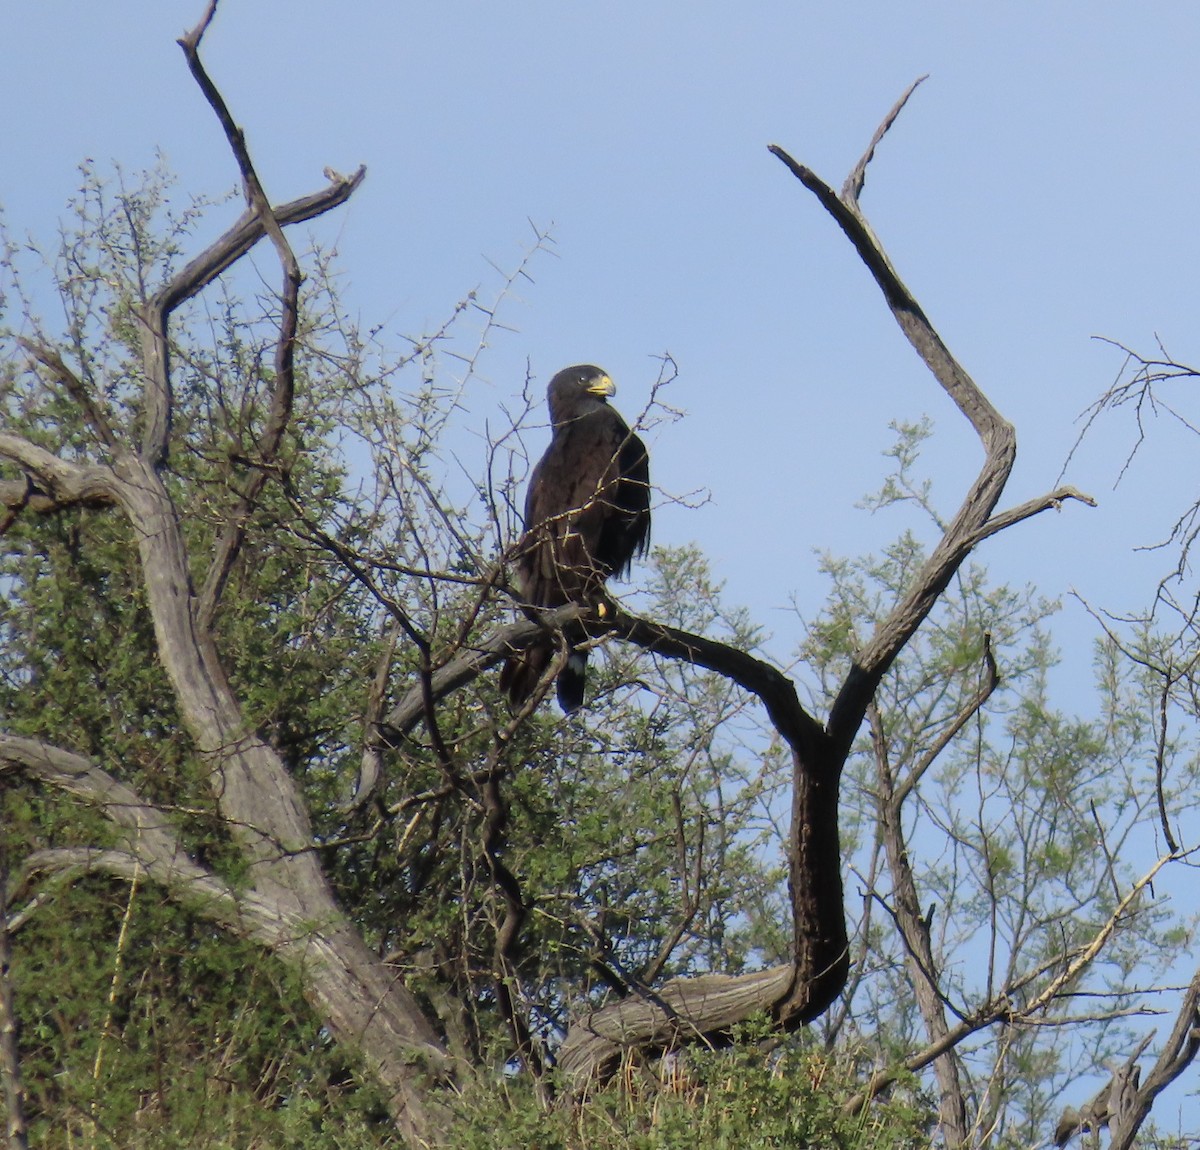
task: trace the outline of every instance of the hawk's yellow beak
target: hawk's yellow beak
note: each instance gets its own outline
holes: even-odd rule
[[[609,376],[605,374],[598,377],[586,388],[587,392],[597,396],[610,397],[616,395],[616,388],[613,382]]]

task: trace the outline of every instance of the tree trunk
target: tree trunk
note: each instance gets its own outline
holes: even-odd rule
[[[11,1150],[28,1150],[28,1141],[25,1117],[24,1094],[18,1045],[17,1026],[11,980],[11,952],[9,938],[7,906],[8,889],[5,847],[0,842],[0,1077],[3,1081],[3,1091],[5,1102],[7,1143]]]
[[[255,900],[269,909],[279,929],[255,932],[278,956],[301,972],[307,994],[336,1039],[360,1050],[387,1088],[398,1126],[412,1137],[426,1131],[428,1113],[422,1100],[432,1079],[446,1079],[451,1069],[444,1047],[410,991],[367,947],[335,901],[313,847],[310,823],[300,792],[277,753],[246,722],[222,668],[212,637],[197,628],[186,551],[177,514],[155,468],[128,455],[117,464],[116,495],[132,524],[139,549],[160,658],[173,685],[182,716],[199,751],[206,760],[221,812],[244,853]]]
[[[793,922],[793,981],[786,998],[774,1008],[779,1020],[789,1028],[818,1018],[844,989],[849,969],[848,940],[844,912],[838,815],[839,785],[844,756],[838,756],[828,740],[820,737],[793,747],[793,798],[789,856],[789,885]]]
[[[901,804],[898,800],[877,711],[873,706],[871,716],[879,789],[879,816],[882,837],[893,887],[893,911],[906,948],[905,962],[930,1044],[944,1043],[950,1032],[937,982],[929,919],[922,917],[916,883],[905,846],[901,821]],[[965,1095],[962,1086],[957,1055],[949,1048],[933,1063],[939,1089],[939,1111],[941,1131],[948,1150],[966,1146],[969,1128]]]

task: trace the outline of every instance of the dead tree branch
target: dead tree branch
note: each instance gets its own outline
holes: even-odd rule
[[[939,987],[929,915],[922,914],[916,880],[906,846],[902,817],[903,802],[928,768],[986,702],[1000,682],[988,635],[984,640],[986,678],[974,695],[964,704],[932,746],[903,779],[898,781],[878,707],[873,703],[867,710],[876,769],[879,827],[893,889],[893,917],[904,944],[911,981],[929,1040],[935,1043],[945,1038],[949,1030],[946,1017],[946,1005]],[[965,1146],[969,1132],[966,1098],[957,1057],[951,1049],[933,1061],[940,1092],[939,1110],[942,1133],[949,1147]]]
[[[612,1070],[626,1049],[667,1049],[723,1032],[785,996],[793,981],[793,970],[789,964],[741,976],[714,974],[669,980],[660,990],[637,993],[575,1020],[558,1054],[558,1065],[577,1091],[589,1081]]]
[[[110,452],[117,451],[118,443],[109,414],[83,381],[68,368],[61,355],[55,350],[25,339],[19,339],[19,344],[31,357],[47,371],[54,380],[80,408],[89,427],[100,443]]]
[[[258,456],[233,508],[229,512],[198,602],[197,624],[203,631],[211,628],[214,615],[244,539],[247,519],[255,506],[275,462],[291,415],[295,389],[295,350],[299,319],[299,293],[302,277],[299,264],[265,192],[248,151],[242,129],[238,127],[224,99],[208,75],[199,56],[199,43],[217,7],[214,0],[201,23],[180,41],[191,72],[220,122],[241,173],[247,205],[275,248],[282,269],[281,314],[275,350],[271,403],[258,445]]]
[[[46,512],[81,503],[109,505],[115,501],[115,488],[111,471],[105,466],[80,464],[63,460],[51,452],[16,434],[0,430],[0,456],[21,470],[26,477],[24,482],[3,484],[6,506],[27,506]]]
[[[591,636],[615,635],[661,657],[681,660],[725,676],[759,698],[777,730],[791,744],[801,745],[822,735],[820,725],[801,705],[793,682],[777,668],[739,648],[723,642],[628,614],[609,600],[605,617],[576,605],[568,605],[501,627],[474,645],[459,651],[435,670],[430,679],[433,701],[440,701],[510,655],[543,638],[547,630],[555,631],[581,621]],[[381,728],[392,742],[407,734],[425,714],[425,699],[421,684],[412,686],[390,710]]]
[[[1110,1079],[1081,1111],[1067,1106],[1056,1128],[1054,1140],[1059,1147],[1065,1146],[1072,1136],[1078,1132],[1109,1126],[1110,1150],[1129,1150],[1159,1094],[1186,1071],[1200,1051],[1200,971],[1187,987],[1171,1033],[1144,1082],[1140,1081],[1141,1072],[1137,1061],[1152,1039],[1153,1032],[1145,1037],[1127,1061],[1114,1069]]]
[[[830,187],[776,144],[769,148],[816,197],[842,229],[877,282],[897,322],[935,379],[971,424],[984,447],[985,459],[980,472],[931,556],[895,609],[881,622],[856,661],[831,710],[827,729],[839,747],[848,750],[879,681],[935,604],[978,539],[1004,489],[1016,458],[1015,432],[948,349],[909,290],[902,282],[862,213],[854,192],[863,179],[852,180],[841,198]],[[870,148],[871,153],[881,137],[877,135]]]

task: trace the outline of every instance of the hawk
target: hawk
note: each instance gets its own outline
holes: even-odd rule
[[[626,574],[634,558],[647,553],[650,537],[650,496],[648,456],[644,444],[607,401],[617,390],[607,373],[594,365],[577,365],[558,372],[549,383],[548,401],[552,430],[551,444],[532,472],[525,504],[525,532],[516,561],[516,581],[521,598],[529,607],[551,609],[573,603],[587,604],[602,596],[607,578]],[[515,706],[528,698],[552,660],[555,646],[549,636],[506,660],[499,684]],[[587,637],[580,627],[564,632],[570,655],[557,680],[557,696],[562,709],[568,714],[583,704],[587,652],[577,648]]]

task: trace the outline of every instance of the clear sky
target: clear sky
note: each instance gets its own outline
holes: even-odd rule
[[[205,44],[205,61],[245,130],[269,195],[280,202],[321,187],[323,169],[368,166],[368,181],[322,232],[337,241],[353,308],[396,338],[436,326],[471,287],[496,285],[491,263],[512,269],[537,226],[552,231],[557,254],[537,260],[471,390],[466,418],[479,428],[520,390],[527,360],[540,385],[567,363],[597,361],[616,378],[622,411],[639,412],[667,350],[681,373],[667,398],[689,416],[650,435],[654,480],[669,494],[707,488],[712,500],[696,511],[668,503],[656,512],[656,540],[700,543],[738,602],[776,634],[771,650],[785,659],[800,636],[789,602],[815,614],[825,591],[814,552],[880,548],[908,522],[900,511],[871,518],[853,505],[881,479],[889,421],[933,417],[938,435],[926,452],[948,515],[981,461],[978,443],[903,340],[869,276],[832,221],[765,148],[775,141],[838,187],[886,111],[914,78],[929,73],[870,169],[863,205],[898,268],[953,351],[1018,430],[1019,461],[1006,504],[1052,489],[1078,431],[1077,417],[1117,374],[1122,358],[1095,335],[1151,350],[1156,336],[1178,357],[1195,359],[1200,298],[1200,6],[1178,0],[1006,0],[1002,3],[772,2],[731,4],[700,0],[492,3],[277,0],[225,0]],[[9,0],[0,16],[0,194],[10,226],[50,239],[83,157],[143,168],[161,148],[186,192],[217,194],[235,184],[235,166],[174,40],[201,15],[202,0]],[[1101,608],[1138,607],[1167,562],[1132,550],[1162,537],[1197,491],[1198,444],[1165,428],[1122,486],[1112,489],[1134,435],[1128,422],[1110,417],[1085,445],[1065,479],[1101,500],[1095,511],[1073,504],[990,541],[979,555],[1001,577],[1060,597],[1073,587]],[[1093,625],[1075,605],[1055,633],[1085,674]]]
[[[980,460],[978,444],[902,340],[875,287],[835,225],[765,148],[776,141],[838,187],[890,105],[916,76],[930,73],[875,160],[863,204],[894,261],[951,348],[1019,431],[1019,463],[1010,492],[1013,503],[1052,487],[1078,429],[1073,421],[1118,371],[1120,355],[1089,338],[1101,334],[1148,349],[1156,334],[1186,359],[1200,296],[1200,234],[1197,230],[1200,8],[1182,3],[757,3],[421,3],[224,0],[204,47],[207,64],[245,129],[269,194],[280,201],[321,187],[323,169],[368,166],[368,181],[332,223],[354,308],[400,338],[438,323],[466,291],[515,265],[535,225],[553,232],[557,254],[541,258],[504,318],[517,331],[499,336],[467,401],[478,427],[520,386],[527,360],[539,382],[570,362],[597,361],[617,379],[621,409],[640,411],[664,350],[674,355],[681,375],[667,398],[689,416],[652,434],[654,478],[671,495],[706,487],[712,502],[698,510],[664,505],[655,522],[660,542],[699,541],[727,580],[731,600],[750,605],[785,656],[797,631],[788,603],[814,613],[824,592],[813,551],[881,546],[904,522],[899,512],[873,519],[852,507],[880,478],[889,420],[932,416],[939,434],[927,453],[947,513]],[[10,225],[49,238],[83,157],[145,167],[160,147],[188,193],[230,188],[236,173],[214,119],[187,73],[175,38],[199,17],[200,0],[44,1],[6,5],[0,38],[0,94],[5,114],[0,191]],[[990,542],[981,556],[1006,578],[1057,595],[1072,587],[1106,607],[1132,606],[1146,577],[1129,550],[1166,532],[1197,470],[1182,441],[1175,468],[1156,458],[1114,493],[1130,429],[1110,420],[1066,478],[1103,501],[1095,512],[1075,505]]]

